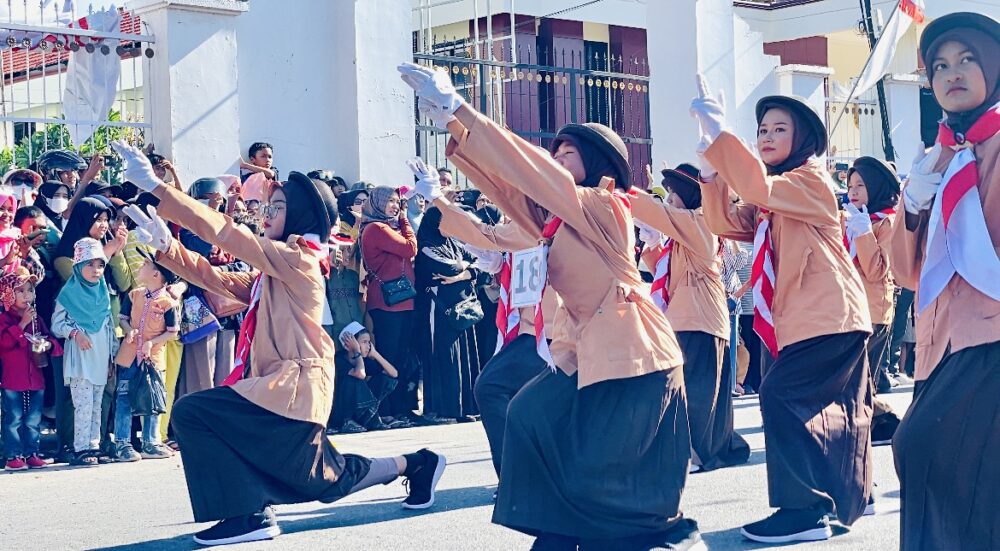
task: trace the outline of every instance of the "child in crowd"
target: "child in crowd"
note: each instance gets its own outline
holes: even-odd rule
[[[161,444],[159,430],[160,415],[144,415],[142,421],[143,429],[141,454],[136,453],[131,444],[132,412],[129,399],[129,384],[139,369],[140,363],[149,360],[157,370],[162,372],[166,370],[165,342],[178,338],[179,326],[175,310],[176,302],[167,290],[167,286],[177,281],[177,275],[157,263],[145,249],[139,247],[138,253],[146,258],[137,274],[137,285],[124,299],[120,316],[120,324],[127,335],[115,359],[117,376],[115,427],[115,461],[130,462],[141,459],[171,458],[172,454],[169,448]]]
[[[111,359],[117,345],[112,318],[110,294],[104,273],[108,260],[100,241],[86,236],[75,243],[72,274],[58,295],[52,322],[52,331],[57,337],[66,339],[63,373],[64,382],[70,389],[75,413],[73,446],[75,454],[71,465],[97,466],[98,447],[101,435],[101,400],[108,378]]]
[[[370,332],[358,322],[351,322],[338,334],[343,347],[335,356],[335,364],[336,372],[334,409],[331,416],[332,427],[341,426],[341,433],[356,433],[368,430],[381,430],[390,428],[377,415],[379,404],[396,387],[398,373],[394,366],[382,357],[375,348]]]
[[[42,468],[47,465],[38,455],[40,440],[40,429],[45,383],[42,369],[49,353],[61,355],[62,351],[58,343],[50,335],[44,321],[36,316],[34,305],[36,278],[21,267],[17,272],[3,275],[0,279],[0,301],[4,309],[0,316],[0,362],[3,366],[1,383],[2,389],[2,425],[5,463],[5,470],[13,471]]]
[[[257,200],[263,202],[267,199],[270,183],[278,181],[279,177],[277,168],[273,166],[273,147],[265,142],[256,142],[250,146],[248,152],[250,159],[249,163],[241,159],[240,166],[240,178],[243,185],[242,196],[245,200]]]

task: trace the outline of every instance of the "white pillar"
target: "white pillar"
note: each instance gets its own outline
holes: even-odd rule
[[[722,91],[730,105],[735,97],[736,73],[734,50],[734,19],[731,0],[689,0],[679,2],[647,1],[647,40],[651,72],[650,93],[650,113],[653,144],[653,164],[657,169],[663,159],[671,166],[696,160],[695,149],[699,139],[697,122],[689,116],[690,101],[696,94],[695,76],[699,71],[706,76],[715,95]]]
[[[893,147],[895,151],[897,169],[904,174],[908,172],[915,158],[918,145],[921,141],[921,124],[920,89],[925,80],[922,76],[911,74],[894,74],[885,79],[886,92]]]
[[[821,120],[824,118],[826,97],[825,84],[826,79],[835,72],[832,68],[820,66],[798,65],[785,65],[775,69],[778,81],[778,94],[792,96],[797,96],[802,99],[820,116]]]
[[[156,39],[155,56],[146,61],[144,86],[146,118],[153,125],[151,134],[145,141],[155,143],[156,151],[172,159],[185,185],[200,177],[218,175],[232,170],[239,156],[239,122],[237,84],[236,16],[247,11],[247,3],[233,0],[133,0],[130,6],[142,19]]]

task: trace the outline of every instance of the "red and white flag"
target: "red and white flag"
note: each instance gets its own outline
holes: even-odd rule
[[[888,71],[899,41],[913,23],[922,23],[924,19],[924,0],[900,0],[879,37],[866,65],[856,84],[853,97],[860,95],[877,84]]]

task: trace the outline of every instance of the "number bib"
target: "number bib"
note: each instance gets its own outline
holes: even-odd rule
[[[517,308],[533,306],[541,302],[542,294],[547,278],[547,247],[543,245],[514,252],[512,254],[511,290],[511,306]]]

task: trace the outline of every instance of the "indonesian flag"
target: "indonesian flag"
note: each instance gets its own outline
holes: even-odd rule
[[[913,23],[922,23],[924,19],[924,5],[923,0],[901,0],[890,17],[888,23],[879,37],[864,69],[857,82],[853,96],[858,96],[877,84],[888,71],[899,41]]]

